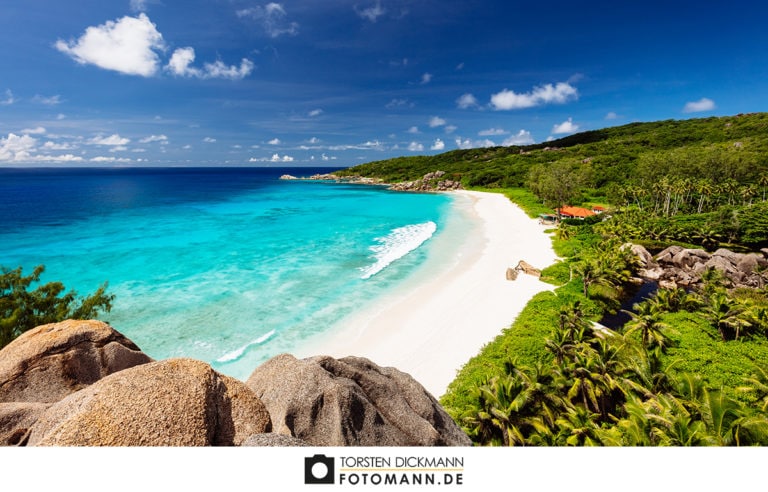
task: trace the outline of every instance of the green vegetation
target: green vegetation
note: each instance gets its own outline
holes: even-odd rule
[[[11,270],[0,266],[0,349],[24,332],[37,326],[69,319],[91,319],[97,317],[100,312],[109,312],[115,296],[106,294],[106,283],[91,295],[79,299],[75,290],[64,293],[65,287],[61,282],[49,282],[31,290],[31,285],[39,282],[44,269],[42,265],[36,267],[30,275],[24,277],[21,267]]]
[[[545,144],[454,151],[445,154],[378,161],[345,170],[341,174],[378,177],[391,182],[416,179],[438,169],[469,188],[503,192],[533,217],[564,205],[604,205],[609,213],[582,221],[565,220],[553,227],[553,247],[563,260],[543,270],[542,279],[558,286],[555,291],[537,294],[510,327],[465,365],[440,401],[479,445],[768,445],[768,292],[765,288],[728,290],[716,269],[707,270],[703,287],[696,291],[662,289],[627,312],[630,321],[615,331],[593,326],[603,315],[616,312],[632,287],[630,280],[637,266],[636,259],[620,245],[631,240],[657,252],[672,244],[713,250],[722,247],[745,252],[768,247],[768,114],[760,113],[730,117],[639,123],[578,134]]]
[[[638,123],[577,134],[543,144],[453,151],[433,156],[402,157],[360,165],[336,173],[342,175],[361,175],[380,178],[389,182],[413,180],[438,169],[447,172],[446,179],[461,181],[465,187],[477,189],[526,189],[538,198],[536,209],[547,214],[566,202],[572,205],[611,203],[615,215],[627,214],[624,238],[643,241],[650,246],[663,242],[676,242],[714,249],[721,246],[754,248],[768,247],[768,112],[728,117]]]
[[[585,248],[568,262],[581,266],[571,280],[554,291],[538,294],[520,314],[515,322],[464,366],[440,401],[479,445],[768,445],[768,313],[768,297],[764,291],[753,290],[728,291],[716,270],[710,271],[700,292],[660,289],[651,298],[633,307],[629,320],[618,332],[596,327],[592,323],[613,310],[634,264],[617,243],[606,241],[598,248]],[[585,266],[595,264],[588,276],[584,274]]]

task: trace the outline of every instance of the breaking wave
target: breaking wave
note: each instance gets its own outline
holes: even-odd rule
[[[392,263],[416,249],[433,236],[437,229],[437,225],[434,222],[430,221],[425,223],[410,225],[394,229],[386,236],[374,239],[379,243],[369,248],[373,253],[372,257],[376,260],[373,264],[360,269],[362,273],[361,279],[367,279],[380,272]]]
[[[276,332],[275,330],[271,330],[271,331],[252,341],[245,345],[222,356],[215,361],[221,363],[233,362],[241,358],[249,348],[253,346],[262,344],[263,343],[273,336]]]

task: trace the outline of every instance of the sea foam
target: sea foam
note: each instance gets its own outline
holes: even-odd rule
[[[273,336],[276,332],[276,330],[271,330],[271,331],[252,341],[247,344],[232,351],[222,356],[215,361],[221,363],[225,363],[235,361],[241,358],[246,351],[252,346],[259,345],[266,341]]]
[[[373,253],[372,257],[376,260],[373,264],[360,269],[362,273],[361,279],[367,279],[375,275],[383,270],[392,263],[416,249],[433,236],[437,229],[436,223],[431,221],[424,223],[414,224],[394,229],[386,236],[374,239],[379,243],[369,248]]]

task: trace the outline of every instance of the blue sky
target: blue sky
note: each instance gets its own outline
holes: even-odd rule
[[[549,2],[422,0],[287,0],[276,2],[234,0],[3,0],[0,16],[0,166],[225,165],[342,167],[402,155],[433,154],[459,148],[536,143],[581,131],[634,122],[768,111],[768,6],[762,2],[719,1],[639,2]]]

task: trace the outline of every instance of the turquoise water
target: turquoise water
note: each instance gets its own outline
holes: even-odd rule
[[[210,363],[221,372],[244,379],[265,359],[282,352],[288,352],[310,336],[329,330],[336,323],[429,270],[441,268],[458,249],[473,224],[452,195],[394,193],[379,187],[303,181],[279,181],[282,170],[175,170],[1,171],[0,176],[0,266],[32,268],[36,264],[46,264],[44,281],[59,280],[81,293],[90,293],[105,281],[116,298],[113,310],[102,317],[154,358],[193,357]]]

